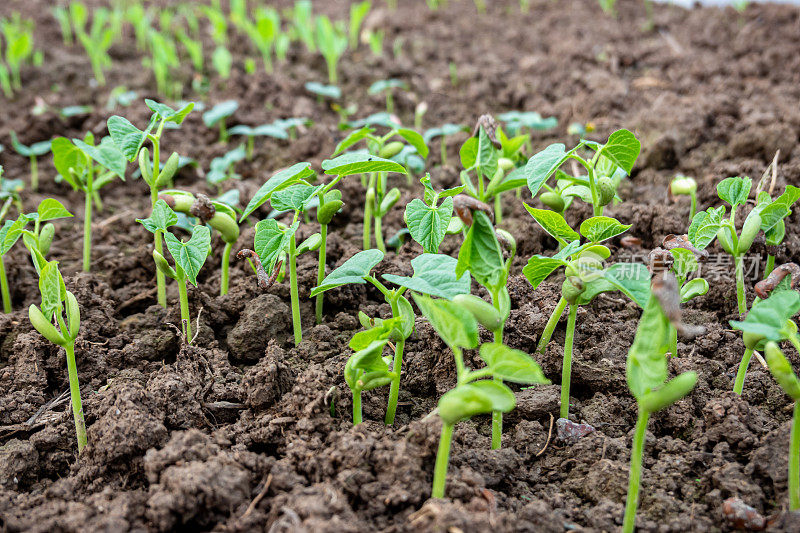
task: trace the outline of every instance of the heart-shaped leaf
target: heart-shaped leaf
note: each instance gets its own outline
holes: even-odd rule
[[[461,247],[459,253],[456,273],[459,277],[468,270],[479,283],[493,291],[498,289],[506,283],[506,274],[502,251],[494,231],[494,227],[485,213],[479,211],[474,213],[473,222]]]
[[[447,299],[451,299],[458,294],[468,294],[470,290],[470,277],[469,272],[457,279],[455,272],[457,260],[450,256],[442,254],[431,254],[427,253],[416,257],[410,262],[415,274],[411,277],[388,274],[382,275],[387,281],[406,288],[414,292]]]
[[[146,132],[139,129],[124,117],[114,115],[107,120],[107,127],[110,135],[113,141],[119,149],[130,162],[134,161],[146,139],[149,132],[153,126],[152,120]]]
[[[264,183],[249,202],[244,210],[239,222],[243,222],[252,212],[269,200],[271,196],[274,192],[288,187],[298,182],[299,180],[308,178],[314,175],[314,171],[311,167],[310,163],[302,162],[280,171],[275,174]]]
[[[136,221],[142,224],[146,229],[152,233],[159,231],[166,232],[169,227],[178,223],[178,216],[168,205],[163,199],[159,199],[154,205],[150,217],[143,219],[136,219]]]
[[[125,155],[118,149],[116,145],[111,139],[107,138],[102,141],[99,146],[95,147],[88,144],[79,139],[73,139],[73,143],[90,158],[115,174],[124,181],[127,164]]]
[[[313,289],[310,296],[314,296],[322,292],[347,284],[363,284],[367,282],[363,279],[369,275],[371,270],[383,259],[384,255],[380,250],[374,249],[360,251],[328,275],[321,284]]]
[[[544,230],[558,241],[561,245],[565,245],[569,242],[580,238],[579,234],[570,227],[562,215],[554,211],[543,209],[533,208],[527,204],[523,204],[526,209],[529,213]]]
[[[302,211],[306,210],[308,203],[325,185],[313,186],[300,183],[281,190],[273,192],[271,199],[271,204],[274,209],[278,211]]]
[[[593,243],[598,243],[607,240],[627,231],[632,226],[623,224],[613,218],[604,216],[594,216],[582,222],[580,228],[580,234]]]
[[[717,184],[717,190],[719,197],[733,207],[746,203],[752,184],[751,178],[731,177],[723,180]]]
[[[59,201],[52,198],[47,198],[40,203],[37,209],[37,213],[39,222],[44,222],[57,219],[72,217],[74,216]]]
[[[641,145],[633,133],[626,129],[621,129],[612,133],[602,150],[602,154],[610,159],[626,172],[630,176],[633,167],[640,153]]]
[[[410,145],[414,147],[417,153],[423,158],[427,158],[429,150],[422,136],[417,132],[413,130],[404,128],[400,128],[396,132],[407,141]]]
[[[527,264],[522,271],[524,275],[535,289],[551,274],[560,267],[566,265],[565,261],[559,259],[538,255],[534,255],[529,259]]]
[[[145,99],[145,103],[157,116],[157,120],[162,120],[180,125],[188,114],[194,109],[195,103],[191,102],[187,103],[178,110],[177,111],[166,105],[149,99]]]
[[[299,226],[299,221],[287,228],[282,226],[273,219],[267,219],[257,223],[254,241],[254,250],[259,257],[266,272],[271,274],[274,269],[277,261],[280,255],[289,245],[291,239]]]
[[[453,198],[447,197],[438,208],[427,205],[420,199],[414,199],[406,205],[405,218],[406,224],[413,239],[421,245],[425,253],[436,254],[443,240],[453,212]]]
[[[704,249],[715,239],[725,213],[725,206],[720,206],[717,208],[710,208],[706,211],[701,211],[696,214],[693,219],[688,230],[688,237],[693,246],[700,250]]]
[[[197,275],[205,262],[209,252],[211,242],[210,231],[208,227],[203,225],[198,225],[193,227],[191,237],[188,242],[183,242],[169,232],[165,234],[165,243],[176,264],[183,270],[189,282],[193,285],[197,286]]]

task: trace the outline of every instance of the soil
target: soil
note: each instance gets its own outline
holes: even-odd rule
[[[39,301],[34,270],[19,246],[6,259],[15,311],[0,318],[0,531],[565,531],[613,531],[621,525],[636,407],[625,383],[625,361],[640,311],[617,295],[603,296],[579,312],[572,383],[572,417],[597,429],[572,444],[547,438],[559,401],[558,385],[517,390],[518,408],[507,416],[501,451],[489,451],[490,429],[486,416],[456,426],[446,500],[429,500],[440,422],[427,416],[455,381],[453,357],[423,319],[407,344],[397,422],[392,428],[382,425],[387,391],[364,394],[364,423],[353,428],[343,369],[358,310],[385,317],[391,312],[376,290],[360,285],[328,292],[323,324],[314,326],[312,301],[306,298],[316,279],[314,253],[301,257],[298,268],[305,340],[293,347],[287,283],[261,293],[247,264],[232,263],[230,294],[219,297],[219,241],[188,298],[200,329],[193,345],[186,346],[178,334],[177,291],[172,285],[168,310],[156,306],[149,235],[134,219],[149,214],[149,199],[141,179],[115,183],[105,190],[105,207],[94,223],[93,272],[81,274],[82,196],[53,181],[53,165],[43,157],[40,193],[24,193],[27,209],[51,195],[76,211],[76,219],[59,223],[52,251],[80,305],[83,320],[76,350],[90,445],[77,455],[63,353],[30,328],[25,308]],[[643,142],[643,154],[611,215],[634,225],[629,233],[641,240],[644,254],[666,235],[686,231],[689,201],[670,202],[665,187],[676,172],[697,177],[701,207],[715,202],[715,182],[732,175],[758,177],[780,149],[777,188],[800,183],[800,8],[752,4],[741,14],[731,9],[654,6],[654,28],[645,30],[646,12],[642,2],[619,0],[617,18],[605,17],[594,0],[533,0],[528,14],[520,14],[515,0],[489,2],[489,15],[475,16],[472,1],[456,0],[435,14],[415,0],[390,13],[380,1],[367,23],[387,30],[386,43],[400,43],[402,53],[375,58],[365,47],[343,58],[340,70],[346,103],[358,103],[358,117],[383,110],[383,100],[365,91],[374,80],[395,77],[407,81],[411,89],[396,98],[397,114],[410,124],[416,103],[427,102],[426,127],[448,122],[472,124],[480,113],[530,109],[559,119],[558,129],[533,135],[534,150],[567,139],[570,122],[593,123],[598,141],[620,126],[632,129]],[[800,517],[787,514],[787,461],[790,403],[766,370],[752,363],[742,398],[730,392],[744,344],[726,322],[737,315],[731,270],[726,266],[708,295],[688,305],[688,322],[706,325],[705,335],[679,343],[679,356],[670,360],[671,373],[695,370],[700,376],[693,394],[653,417],[647,435],[638,526],[642,532],[728,531],[721,502],[736,495],[769,519],[772,531],[800,531]],[[132,107],[115,110],[140,125],[149,117],[141,97],[159,98],[130,36],[112,48],[114,63],[105,88],[92,87],[89,63],[80,47],[65,47],[45,0],[3,3],[0,14],[18,10],[37,21],[36,46],[46,51],[45,67],[23,71],[24,92],[1,105],[0,134],[6,178],[28,178],[27,161],[9,150],[11,129],[26,143],[61,135],[104,134],[109,91],[119,84],[139,92]],[[231,80],[210,79],[208,95],[185,94],[210,104],[232,98],[241,102],[233,123],[259,124],[294,115],[315,120],[295,141],[259,141],[255,159],[236,167],[243,179],[225,186],[238,189],[245,202],[273,171],[302,160],[319,167],[341,137],[336,113],[303,90],[305,81],[325,81],[324,61],[296,46],[275,75],[243,73],[241,58],[249,53],[243,39],[230,43],[237,61]],[[551,253],[554,245],[510,194],[503,225],[517,238],[519,253],[509,285],[513,307],[504,340],[531,354],[558,296],[560,280],[545,282],[535,292],[520,273],[531,253]],[[333,221],[328,251],[329,271],[360,250],[363,188],[355,178],[342,186],[346,208]],[[164,149],[197,158],[203,168],[228,149],[194,112],[179,131],[167,131]],[[410,262],[422,249],[411,242],[388,254],[375,272],[410,274]],[[547,376],[559,383],[564,329],[561,323],[540,362]],[[788,218],[786,246],[778,262],[800,259],[800,213]],[[459,169],[440,166],[436,149],[428,159],[436,186],[455,185]],[[175,185],[197,192],[213,193],[195,169],[184,169]],[[87,115],[62,120],[56,110],[85,103],[96,107]],[[403,227],[399,206],[383,221],[387,236]],[[398,179],[403,204],[421,193],[421,186]],[[315,1],[318,12],[344,14],[340,1]],[[573,225],[589,212],[577,205],[568,216]],[[246,226],[238,246],[250,247],[254,229]],[[441,251],[455,255],[460,240],[450,237]],[[447,142],[453,162],[464,135]],[[302,238],[316,231],[312,224],[300,225]],[[37,115],[31,112],[42,101],[49,110]],[[456,64],[457,80],[451,84],[449,64]],[[788,349],[796,369],[800,358]]]

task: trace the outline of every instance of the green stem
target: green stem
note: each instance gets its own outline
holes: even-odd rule
[[[542,333],[536,350],[541,353],[544,353],[559,320],[567,306],[567,302],[565,298],[561,297],[549,319]]]
[[[747,310],[747,306],[744,283],[743,260],[744,259],[742,255],[736,255],[735,258],[736,291],[737,295],[738,310],[740,315],[744,315]]]
[[[167,307],[166,290],[166,276],[158,269],[156,269],[157,287],[157,292],[158,304],[165,308]],[[154,248],[159,254],[163,255],[162,236],[160,230],[154,233]],[[154,185],[151,189],[151,202],[153,206],[158,199],[158,192]]]
[[[502,221],[502,208],[501,195],[497,194],[494,199],[495,223],[498,226]]]
[[[234,243],[230,242],[225,245],[223,252],[221,263],[221,282],[220,295],[227,295],[229,288],[229,272],[230,258],[233,246]]]
[[[434,471],[432,490],[431,498],[444,498],[445,487],[453,430],[453,424],[443,423]]]
[[[220,135],[219,139],[221,143],[227,143],[228,139],[227,129],[225,119],[221,119],[219,123],[219,131]]]
[[[744,353],[743,357],[739,366],[735,380],[733,389],[734,393],[741,395],[743,391],[743,387],[750,360],[753,354],[753,348],[747,348]]]
[[[635,521],[638,504],[638,495],[640,487],[642,459],[647,425],[649,417],[649,413],[640,408],[635,430],[635,434],[632,447],[630,469],[629,485],[623,525],[623,533],[633,533],[635,528]]]
[[[390,390],[385,419],[385,425],[393,425],[396,412],[399,393],[405,338],[401,338],[396,342],[395,351],[392,369],[394,376],[390,385]],[[401,317],[398,305],[398,298],[396,297],[390,301],[393,317]]]
[[[670,325],[669,327],[670,339],[669,350],[671,354],[671,357],[677,357],[677,330],[674,326]]]
[[[179,297],[181,320],[183,324],[184,331],[187,343],[190,344],[192,339],[191,319],[188,305],[187,284],[185,274],[181,268],[176,265],[176,270],[178,274],[178,280]]]
[[[376,247],[382,252],[386,253],[386,249],[382,233],[382,217],[375,216],[374,221],[374,230],[376,243]]]
[[[590,188],[592,197],[593,213],[594,216],[602,216],[603,212],[603,206],[599,205],[599,198],[596,185],[594,167],[593,163],[587,166],[588,175],[590,183]]]
[[[693,219],[696,213],[697,205],[697,198],[696,193],[697,192],[693,191],[690,194],[691,200],[690,217],[690,224]]]
[[[765,280],[774,269],[775,265],[775,261],[776,259],[774,255],[768,255],[764,273],[764,278]]]
[[[452,345],[451,350],[453,351],[456,368],[457,380],[457,385],[464,383],[467,376],[466,370],[463,359],[463,353],[460,348]]]
[[[2,294],[2,300],[4,312],[7,314],[12,312],[12,305],[4,262],[1,255],[0,257],[0,291]]]
[[[789,507],[791,511],[795,511],[800,510],[800,400],[795,400],[792,425],[790,440],[788,475],[788,489],[790,502]]]
[[[84,235],[83,252],[83,272],[90,272],[91,260],[91,226],[93,202],[92,193],[92,173],[90,169],[87,175],[87,187],[85,195]]]
[[[327,224],[320,224],[321,243],[318,252],[318,263],[317,286],[320,286],[325,277],[326,259]],[[324,293],[321,293],[316,296],[315,307],[315,313],[317,325],[322,322],[322,318],[324,297]]]
[[[569,414],[569,400],[571,373],[573,344],[578,304],[570,304],[569,309],[568,320],[566,333],[562,371],[560,417],[568,420]]]
[[[447,155],[446,140],[445,136],[441,136],[440,146],[440,150],[441,166],[444,167],[447,165]]]
[[[74,350],[74,342],[64,346],[66,353],[68,375],[73,413],[78,444],[78,448],[79,454],[87,444],[87,439],[85,423],[80,392],[76,361]]]
[[[30,158],[31,183],[31,189],[34,193],[38,191],[38,161],[36,156],[32,155]]]
[[[296,259],[297,255],[296,248],[296,236],[293,234],[290,240],[289,249],[290,285],[290,290],[293,326],[295,345],[298,345],[302,340],[301,316],[300,316],[298,288],[296,268]]]
[[[371,173],[367,187],[366,198],[364,208],[363,233],[363,249],[367,250],[371,248],[371,236],[372,230],[371,226],[375,199],[375,193],[374,189],[375,183],[375,173]]]
[[[246,153],[246,159],[249,161],[253,159],[254,151],[254,136],[248,136],[247,140]]]
[[[503,413],[499,411],[492,411],[492,430],[491,449],[500,449],[502,444]],[[502,328],[494,332],[494,343],[502,343],[503,337]],[[494,377],[494,381],[502,385],[503,381],[500,377]]]
[[[392,114],[394,113],[394,104],[393,97],[391,91],[387,91],[386,96],[386,103],[387,113]]]
[[[356,425],[360,424],[362,421],[362,405],[361,390],[357,389],[352,391],[353,397],[353,424]]]

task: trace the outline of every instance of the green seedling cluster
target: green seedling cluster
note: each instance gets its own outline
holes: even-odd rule
[[[30,177],[31,189],[34,193],[38,191],[39,174],[38,167],[38,157],[48,154],[51,150],[51,140],[37,142],[27,146],[19,142],[16,134],[13,130],[10,134],[13,149],[20,155],[29,159],[30,163]]]
[[[8,99],[12,98],[14,94],[22,89],[21,71],[22,65],[41,63],[42,59],[41,53],[34,49],[33,21],[21,18],[17,12],[10,18],[0,18],[0,88]]]

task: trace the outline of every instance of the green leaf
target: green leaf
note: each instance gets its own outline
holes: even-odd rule
[[[749,195],[752,184],[751,178],[731,177],[723,180],[717,184],[717,190],[719,197],[733,207],[745,204]]]
[[[517,167],[508,173],[498,182],[491,182],[487,190],[487,196],[495,196],[500,193],[510,190],[514,190],[526,185],[527,181],[524,167]]]
[[[496,172],[498,167],[498,155],[497,150],[492,143],[485,129],[481,126],[478,138],[477,157],[475,164],[488,179],[492,178]]]
[[[271,197],[271,204],[273,208],[279,211],[305,211],[309,202],[326,184],[315,186],[300,183],[273,193]]]
[[[237,100],[227,100],[216,105],[211,109],[203,113],[202,118],[205,125],[210,128],[214,126],[222,120],[233,115],[239,107]]]
[[[485,213],[479,211],[474,213],[473,223],[468,232],[459,252],[456,274],[460,276],[468,270],[478,283],[494,291],[506,283],[506,274],[502,251],[494,231],[494,227]]]
[[[447,197],[438,208],[429,206],[419,199],[414,199],[406,205],[405,218],[406,224],[413,239],[423,247],[424,252],[433,254],[437,253],[444,237],[453,212],[453,198]]]
[[[765,357],[770,371],[785,392],[796,402],[800,401],[800,381],[794,372],[790,363],[777,345],[773,343],[769,343],[766,347],[765,352]]]
[[[66,295],[66,290],[62,276],[59,270],[57,261],[48,261],[41,270],[38,284],[42,300],[41,309],[46,318],[51,321],[55,315],[60,315],[62,310],[62,303]]]
[[[389,282],[419,293],[442,298],[450,299],[459,294],[468,294],[470,290],[470,277],[469,272],[457,279],[455,272],[457,260],[449,255],[425,253],[411,260],[411,264],[415,274],[411,277],[401,276],[390,274],[384,274],[383,278]]]
[[[196,225],[192,230],[192,236],[188,242],[183,242],[176,237],[171,233],[165,233],[165,243],[176,264],[182,268],[187,278],[191,284],[197,286],[197,275],[205,262],[209,252],[211,242],[210,231],[208,227],[203,225]]]
[[[136,219],[136,221],[142,224],[146,229],[152,233],[159,231],[166,232],[169,227],[178,223],[178,216],[168,205],[163,199],[159,199],[154,205],[150,217],[143,219]]]
[[[35,143],[29,146],[24,145],[20,143],[15,132],[11,130],[10,135],[12,146],[19,154],[25,157],[37,157],[48,153],[51,149],[51,140],[48,140]]]
[[[657,389],[645,393],[639,400],[640,408],[649,413],[656,412],[669,406],[686,396],[693,389],[697,379],[697,373],[693,372],[684,372]]]
[[[685,303],[696,297],[704,295],[709,291],[709,283],[704,278],[695,278],[685,283],[680,289],[681,303]]]
[[[21,215],[15,220],[6,220],[0,231],[0,257],[4,256],[14,245],[22,234],[22,231],[29,221],[27,215]]]
[[[522,351],[513,349],[501,343],[486,343],[480,346],[480,356],[491,370],[493,376],[511,382],[525,384],[549,384],[550,382],[544,375],[541,368],[531,356]]]
[[[460,125],[447,123],[439,127],[430,128],[424,132],[423,137],[426,143],[427,144],[437,137],[446,136],[450,136],[465,130],[464,126]]]
[[[543,209],[533,208],[527,204],[523,204],[527,211],[546,232],[557,240],[561,245],[565,245],[569,242],[580,238],[579,234],[572,229],[565,220],[563,216],[554,211]]]
[[[461,147],[459,153],[462,165],[466,170],[474,167],[478,158],[478,138],[472,137],[467,139]]]
[[[386,320],[376,319],[374,327],[356,333],[349,342],[348,346],[355,351],[359,351],[364,349],[377,340],[381,340],[388,339],[393,330],[402,322],[400,317],[390,319]]]
[[[302,162],[280,171],[275,174],[264,183],[249,202],[244,210],[239,222],[243,222],[249,215],[262,205],[269,200],[274,192],[288,187],[298,182],[299,180],[308,178],[315,175],[310,163]]]
[[[401,128],[396,132],[407,141],[410,145],[414,147],[419,155],[424,158],[427,158],[429,150],[422,136],[417,132],[411,129]]]
[[[588,219],[581,223],[580,229],[580,233],[592,243],[598,243],[607,240],[628,230],[632,225],[625,225],[613,218],[604,216],[596,216]]]
[[[147,133],[139,129],[129,121],[123,117],[114,115],[107,120],[107,127],[112,140],[124,155],[130,162],[134,161],[146,139]],[[152,121],[148,131],[152,128]]]
[[[145,99],[145,104],[156,114],[159,121],[162,120],[180,125],[188,114],[194,109],[195,104],[193,101],[186,104],[177,111],[166,105],[150,99]]]
[[[454,424],[461,420],[467,419],[479,414],[487,414],[493,411],[507,412],[512,410],[517,405],[513,392],[504,385],[491,381],[484,380],[460,385],[444,394],[439,400],[438,407],[440,417],[445,423]]]
[[[386,79],[384,80],[379,80],[372,83],[368,90],[368,94],[373,95],[378,94],[387,90],[395,88],[407,89],[408,85],[405,81],[397,79]]]
[[[400,164],[396,162],[376,156],[362,153],[348,153],[335,158],[323,161],[322,168],[327,174],[331,175],[346,176],[371,172],[395,172],[405,174],[407,173],[406,169]]]
[[[775,292],[768,298],[753,305],[744,321],[729,321],[730,325],[735,329],[764,336],[767,340],[780,341],[785,337],[782,331],[788,319],[792,318],[800,309],[800,293],[793,290]]]
[[[281,253],[286,250],[289,245],[291,238],[294,234],[299,226],[298,222],[287,228],[281,226],[278,222],[273,219],[266,219],[257,223],[254,241],[254,250],[261,260],[263,267],[267,273],[272,273],[276,263]]]
[[[431,325],[437,333],[448,346],[467,349],[475,348],[478,344],[478,324],[472,313],[448,300],[434,299],[424,295],[414,295],[413,298],[421,312],[429,321]]]
[[[311,81],[304,84],[306,90],[314,94],[336,100],[340,99],[342,94],[341,89],[335,85],[327,85],[317,82]]]
[[[383,259],[384,255],[380,250],[374,249],[361,251],[350,258],[343,264],[328,275],[321,284],[313,289],[310,295],[312,297],[322,292],[347,284],[363,284],[367,282],[363,279],[370,275],[370,271]]]
[[[383,359],[381,355],[389,339],[375,340],[365,348],[358,351],[351,356],[349,362],[349,366],[354,369],[361,370],[365,372],[388,372],[389,369],[387,364]]]
[[[540,152],[531,157],[525,167],[525,171],[528,187],[534,197],[538,194],[539,190],[547,180],[563,163],[567,158],[567,154],[565,145],[560,143],[550,145]]]
[[[38,218],[39,222],[44,222],[57,219],[72,217],[74,216],[58,201],[52,198],[47,198],[40,203],[37,210]]]
[[[644,309],[638,325],[634,340],[627,357],[627,380],[629,388],[638,402],[642,401],[647,393],[663,385],[667,377],[667,360],[665,355],[668,350],[669,322],[655,296],[651,294]]]
[[[62,177],[66,181],[76,190],[83,189],[84,185],[82,182],[77,182],[70,171],[70,169],[81,177],[84,174],[89,162],[88,156],[68,139],[64,137],[53,138],[51,147],[53,152],[54,164],[57,171]]]
[[[645,265],[638,263],[616,263],[607,268],[603,273],[603,278],[642,308],[646,306],[650,293],[650,273]]]
[[[710,208],[706,211],[701,211],[696,214],[692,221],[688,230],[688,237],[693,246],[700,250],[704,249],[715,239],[725,213],[725,207],[721,206],[718,208]]]
[[[637,158],[640,152],[641,145],[633,133],[625,129],[621,129],[612,133],[602,150],[602,154],[610,159],[630,175]]]
[[[538,255],[534,255],[529,259],[527,264],[522,271],[524,275],[535,289],[558,268],[567,264],[564,260]]]
[[[691,273],[695,271],[699,267],[699,263],[694,253],[691,251],[684,248],[673,248],[670,252],[673,257],[673,264],[672,269],[677,276],[684,279]]]
[[[350,134],[337,144],[335,151],[333,153],[333,157],[343,152],[355,144],[368,137],[376,130],[368,126],[365,126],[360,129],[352,132]]]
[[[73,139],[73,143],[90,158],[115,174],[124,181],[127,164],[126,157],[117,147],[113,141],[104,139],[97,148],[88,144],[79,139]]]

